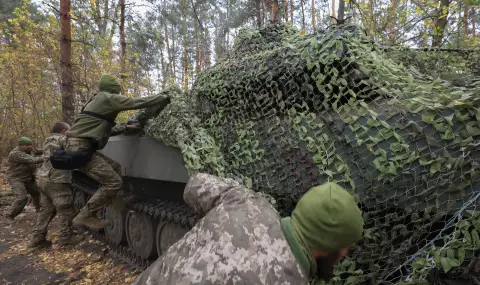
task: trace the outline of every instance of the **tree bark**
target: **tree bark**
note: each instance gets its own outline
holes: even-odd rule
[[[294,22],[294,16],[293,9],[294,11],[293,1],[295,0],[290,0],[290,11],[291,21],[292,25]]]
[[[270,0],[270,19],[271,23],[277,23],[279,19],[278,14],[278,0]]]
[[[345,0],[339,0],[338,14],[337,18],[339,21],[343,21],[344,20],[345,8]]]
[[[332,16],[336,18],[336,1],[334,0],[332,0]]]
[[[125,0],[119,0],[120,12],[120,28],[119,26],[120,34],[121,55],[121,60],[120,64],[121,68],[121,77],[122,79],[126,78],[126,68],[125,64],[126,58],[126,45],[125,24]]]
[[[257,22],[257,27],[260,28],[261,28],[262,24],[262,20],[261,7],[261,0],[256,0],[255,4],[256,8]]]
[[[464,30],[464,36],[463,34],[464,40],[468,35],[468,21],[469,7],[467,1],[465,1],[463,2],[464,8],[463,24]]]
[[[432,47],[437,47],[441,45],[443,41],[444,31],[447,24],[447,20],[449,11],[450,0],[440,0],[440,6],[437,10],[437,17],[433,33]]]
[[[305,16],[304,7],[303,0],[300,0],[301,5],[302,17],[302,28],[305,32]]]
[[[71,52],[71,39],[70,12],[70,0],[60,0],[60,13],[61,21],[60,19],[61,29],[60,51],[61,81],[62,103],[62,113],[64,122],[72,124],[74,119],[74,113],[73,82],[72,75]]]
[[[283,6],[284,10],[283,11],[285,22],[288,22],[288,0],[283,0]]]
[[[201,63],[200,58],[200,49],[199,44],[198,25],[198,21],[194,20],[194,24],[195,40],[195,60],[196,64],[195,65],[195,71],[197,76],[199,74],[201,70],[200,63]]]

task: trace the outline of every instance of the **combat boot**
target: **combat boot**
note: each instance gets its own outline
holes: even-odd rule
[[[68,238],[59,239],[58,244],[61,246],[74,246],[81,242],[84,238],[83,236],[73,235],[72,235]]]
[[[52,242],[48,240],[45,239],[45,237],[38,236],[34,236],[30,241],[28,245],[29,248],[43,248],[48,247],[52,245]]]
[[[85,226],[95,230],[99,230],[104,228],[106,226],[105,225],[104,221],[98,218],[87,212],[87,210],[83,209],[82,209],[76,217],[72,220],[73,225],[80,226]]]

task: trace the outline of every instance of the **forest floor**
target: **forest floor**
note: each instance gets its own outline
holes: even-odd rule
[[[58,237],[58,230],[56,224],[57,219],[52,220],[47,239],[54,241],[52,247],[45,249],[31,249],[27,247],[31,231],[35,222],[36,216],[33,206],[28,206],[12,223],[4,215],[12,201],[13,197],[8,185],[4,183],[2,175],[0,172],[0,285],[12,285],[23,284],[27,285],[66,284],[130,284],[136,279],[136,274],[110,255],[108,247],[104,244],[94,239],[86,232],[77,232],[85,236],[84,240],[77,246],[60,248],[55,242]]]

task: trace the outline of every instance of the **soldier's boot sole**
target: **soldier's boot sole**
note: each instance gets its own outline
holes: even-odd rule
[[[48,240],[42,239],[44,240],[32,240],[28,245],[29,248],[39,248],[37,249],[49,247],[52,245],[52,242]]]
[[[73,236],[70,238],[65,240],[61,240],[57,243],[61,246],[74,246],[80,243],[84,238],[83,236]]]
[[[105,225],[104,221],[94,217],[82,215],[81,213],[75,217],[72,222],[73,225],[78,226],[85,226],[92,229],[97,230],[104,229]]]

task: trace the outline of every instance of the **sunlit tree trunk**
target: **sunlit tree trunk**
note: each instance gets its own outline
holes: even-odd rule
[[[60,51],[61,82],[62,102],[62,108],[63,120],[72,125],[74,118],[74,109],[73,86],[72,72],[71,55],[71,37],[70,14],[71,7],[70,0],[60,0],[60,20],[61,28]]]

